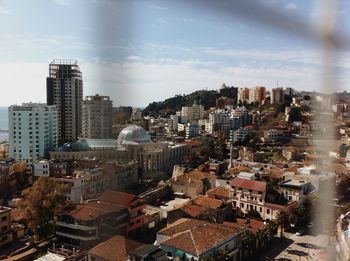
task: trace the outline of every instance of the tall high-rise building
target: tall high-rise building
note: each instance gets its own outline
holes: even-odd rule
[[[112,137],[112,132],[113,110],[112,101],[109,96],[101,96],[97,94],[94,96],[87,96],[83,102],[82,111],[82,137],[86,138],[97,139],[107,139]]]
[[[237,102],[241,101],[242,103],[245,102],[249,102],[249,99],[250,89],[246,87],[244,88],[239,89],[238,93],[238,97]]]
[[[32,163],[39,159],[47,156],[49,151],[50,150],[57,146],[58,142],[57,137],[57,111],[55,106],[47,106],[46,104],[24,103],[21,105],[13,105],[8,108],[9,124],[9,133],[10,155],[13,158],[17,160],[25,160],[28,162]]]
[[[76,140],[81,133],[81,118],[83,94],[83,87],[82,74],[76,60],[69,60],[53,60],[49,66],[49,75],[47,78],[47,105],[56,105],[58,112],[58,133],[59,143],[71,142]]]
[[[271,104],[276,104],[284,102],[284,89],[279,87],[280,88],[272,88],[271,93]]]
[[[258,86],[254,88],[252,88],[250,89],[249,94],[249,102],[252,103],[258,102],[258,104],[264,104],[266,101],[266,88],[262,86]]]

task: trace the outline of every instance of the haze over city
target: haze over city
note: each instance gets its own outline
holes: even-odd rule
[[[235,14],[228,18],[209,11],[203,8],[193,9],[179,3],[163,1],[57,0],[31,2],[17,0],[7,1],[0,1],[0,26],[1,56],[0,69],[7,72],[2,75],[3,92],[7,94],[0,96],[0,106],[6,106],[24,101],[45,102],[45,78],[48,74],[47,64],[57,58],[71,58],[78,59],[82,71],[85,86],[84,95],[99,93],[109,95],[116,105],[128,105],[144,107],[153,101],[159,101],[177,94],[186,94],[199,89],[218,89],[222,83],[241,87],[261,85],[275,88],[278,80],[280,86],[290,86],[298,90],[319,90],[320,56],[317,44],[308,42],[301,39],[273,29],[259,26],[259,22],[245,20]],[[316,1],[283,1],[265,0],[262,4],[280,11],[287,16],[294,16],[307,21],[317,21],[318,15],[313,8]],[[340,89],[345,89],[350,79],[348,70],[350,66],[349,55],[345,52],[339,54],[338,78]],[[347,15],[349,3],[343,1],[339,9],[340,30],[346,28],[350,25]]]

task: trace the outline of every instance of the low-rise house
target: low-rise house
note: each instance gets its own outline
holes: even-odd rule
[[[225,251],[230,254],[233,260],[238,260],[240,256],[240,250],[241,244],[240,237],[246,229],[245,227],[236,228],[238,227],[231,223],[225,222],[221,224],[207,222],[207,221],[194,220],[190,219],[181,219],[165,228],[157,233],[157,239],[156,243],[166,252],[169,259],[173,259],[178,258],[182,260],[199,260],[202,258],[212,256],[216,253],[221,250]]]
[[[21,238],[24,237],[24,227],[21,225],[12,223],[11,213],[12,209],[7,207],[1,206],[0,207],[0,249],[4,246],[10,244],[16,240]]]
[[[298,159],[297,158],[297,151],[295,147],[292,147],[291,146],[284,148],[282,151],[282,156],[288,160],[289,161]]]
[[[305,199],[305,196],[314,190],[314,188],[310,182],[306,182],[302,180],[289,180],[279,183],[279,190],[284,196],[288,201],[296,201],[300,203]]]
[[[94,169],[78,170],[74,172],[72,176],[64,176],[59,178],[55,178],[56,181],[65,184],[69,185],[70,189],[66,196],[68,200],[75,204],[80,203],[84,199],[93,198],[101,194],[104,189],[102,177],[102,168],[96,168]]]
[[[193,170],[189,172],[179,176],[177,176],[171,179],[171,187],[174,192],[182,193],[189,197],[194,198],[200,195],[204,195],[207,191],[215,186],[215,182],[216,176],[209,173],[197,170]]]
[[[13,238],[11,228],[11,209],[6,207],[0,207],[0,228],[1,226],[0,235],[0,247],[4,246],[2,245],[10,244],[13,240]]]
[[[168,223],[172,223],[181,218],[194,218],[198,219],[211,221],[222,222],[228,218],[232,216],[232,209],[231,204],[226,204],[221,200],[204,196],[199,196],[180,208],[175,210],[168,213]]]
[[[116,236],[107,240],[92,248],[88,252],[88,261],[120,261],[133,260],[129,259],[132,251],[143,245],[142,243],[132,240],[126,238],[122,236]]]
[[[60,240],[62,242],[80,248],[88,248],[109,237],[118,234],[126,234],[133,233],[141,228],[144,224],[144,219],[145,215],[143,211],[144,207],[143,201],[134,195],[122,192],[106,191],[97,199],[89,201],[83,204],[77,205],[72,209],[60,215],[56,223],[56,235]]]
[[[236,178],[231,181],[232,195],[233,206],[238,208],[242,215],[247,215],[251,211],[257,211],[263,219],[265,199],[266,193],[266,183],[264,182],[239,178]]]
[[[207,196],[211,198],[213,198],[221,200],[225,202],[229,201],[231,198],[231,196],[230,187],[224,186],[221,186],[211,189],[207,192]]]

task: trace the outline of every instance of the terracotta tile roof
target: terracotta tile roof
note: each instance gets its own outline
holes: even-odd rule
[[[193,219],[182,218],[163,229],[158,232],[159,234],[169,236],[173,236],[179,233],[183,232],[192,228],[199,225],[207,223],[207,222],[199,220]]]
[[[260,229],[264,227],[264,221],[260,220],[253,219],[249,219],[249,223],[247,223],[247,219],[239,218],[237,218],[237,225],[241,227],[243,226],[247,226],[246,227],[254,232],[255,232]]]
[[[218,199],[210,198],[206,196],[199,196],[192,201],[195,205],[204,207],[205,208],[209,208],[216,209],[223,205],[223,201]]]
[[[202,182],[205,178],[210,179],[215,179],[216,177],[216,176],[207,172],[205,172],[197,170],[193,170],[177,177],[172,179],[178,181],[179,181],[187,183],[197,183]]]
[[[133,201],[137,199],[137,198],[135,195],[122,192],[113,191],[111,190],[106,190],[98,199],[99,201],[107,203],[120,205],[123,206],[127,206]]]
[[[89,250],[88,253],[97,257],[102,258],[105,260],[112,261],[124,261],[128,260],[128,256],[130,252],[144,244],[139,242],[128,239],[122,236],[115,236],[108,240],[103,242],[100,244]]]
[[[204,207],[195,205],[191,203],[190,203],[181,207],[180,209],[191,217],[194,218],[195,218],[202,214],[206,209]]]
[[[266,183],[264,182],[259,181],[251,180],[240,178],[236,178],[232,180],[231,181],[231,186],[236,187],[238,187],[256,191],[260,191],[262,192],[266,191]]]
[[[107,204],[100,202],[89,202],[83,205],[75,205],[73,210],[66,212],[66,214],[71,216],[75,218],[75,219],[86,220],[93,220],[100,216],[101,216],[105,215],[109,213],[118,212],[124,209],[126,209],[127,208],[122,206],[116,205]]]
[[[241,172],[251,172],[251,169],[249,167],[241,166],[236,166],[236,167],[228,169],[227,172],[231,174],[239,174]]]
[[[176,234],[171,238],[160,244],[171,247],[193,255],[198,256],[234,237],[240,230],[240,229],[226,223],[221,224],[205,222],[203,222],[195,226],[190,227],[190,229],[185,230],[181,233]],[[188,221],[183,222],[185,225]]]
[[[265,169],[266,173],[268,174],[270,178],[277,179],[282,177],[282,176],[285,172],[283,170],[279,169]]]
[[[211,196],[225,198],[229,199],[230,197],[230,189],[228,187],[222,186],[221,186],[211,189],[207,192],[208,196]]]
[[[200,196],[189,203],[179,208],[190,216],[194,218],[197,217],[203,213],[208,209],[216,209],[222,206],[223,202],[220,200],[204,196]]]
[[[202,180],[206,178],[211,179],[215,179],[216,177],[216,176],[207,172],[205,172],[197,170],[193,170],[187,173],[189,177],[194,178],[192,179]]]

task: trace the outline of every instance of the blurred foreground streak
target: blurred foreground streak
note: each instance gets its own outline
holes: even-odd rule
[[[206,0],[195,0],[189,1],[181,0],[184,6],[192,9],[203,11],[207,10],[219,16],[223,16],[228,19],[238,16],[253,25],[267,27],[272,30],[313,43],[321,47],[319,56],[321,67],[321,75],[318,76],[322,83],[318,90],[319,92],[328,94],[333,93],[339,90],[336,80],[337,53],[341,51],[348,51],[350,44],[349,37],[343,32],[337,32],[338,7],[338,0],[322,0],[316,1],[314,11],[318,14],[312,22],[305,21],[297,17],[288,16],[277,10],[273,10],[262,3],[262,1],[244,0],[237,0],[233,1],[221,0],[216,1]],[[335,183],[336,178],[335,173],[335,166],[328,153],[334,149],[338,149],[338,142],[335,135],[335,120],[331,111],[327,104],[321,103],[315,110],[314,123],[317,129],[313,134],[313,150],[316,159],[321,157],[322,161],[316,160],[312,163],[317,166],[320,184],[322,184],[320,191],[316,197],[313,209],[313,221],[311,225],[314,234],[318,233],[327,234],[328,240],[328,245],[324,250],[322,257],[308,256],[314,260],[328,259],[331,260],[349,260],[350,254],[349,248],[336,234],[336,223],[337,219],[334,200],[336,198]],[[320,242],[313,242],[315,246]],[[343,237],[343,241],[348,239]]]

